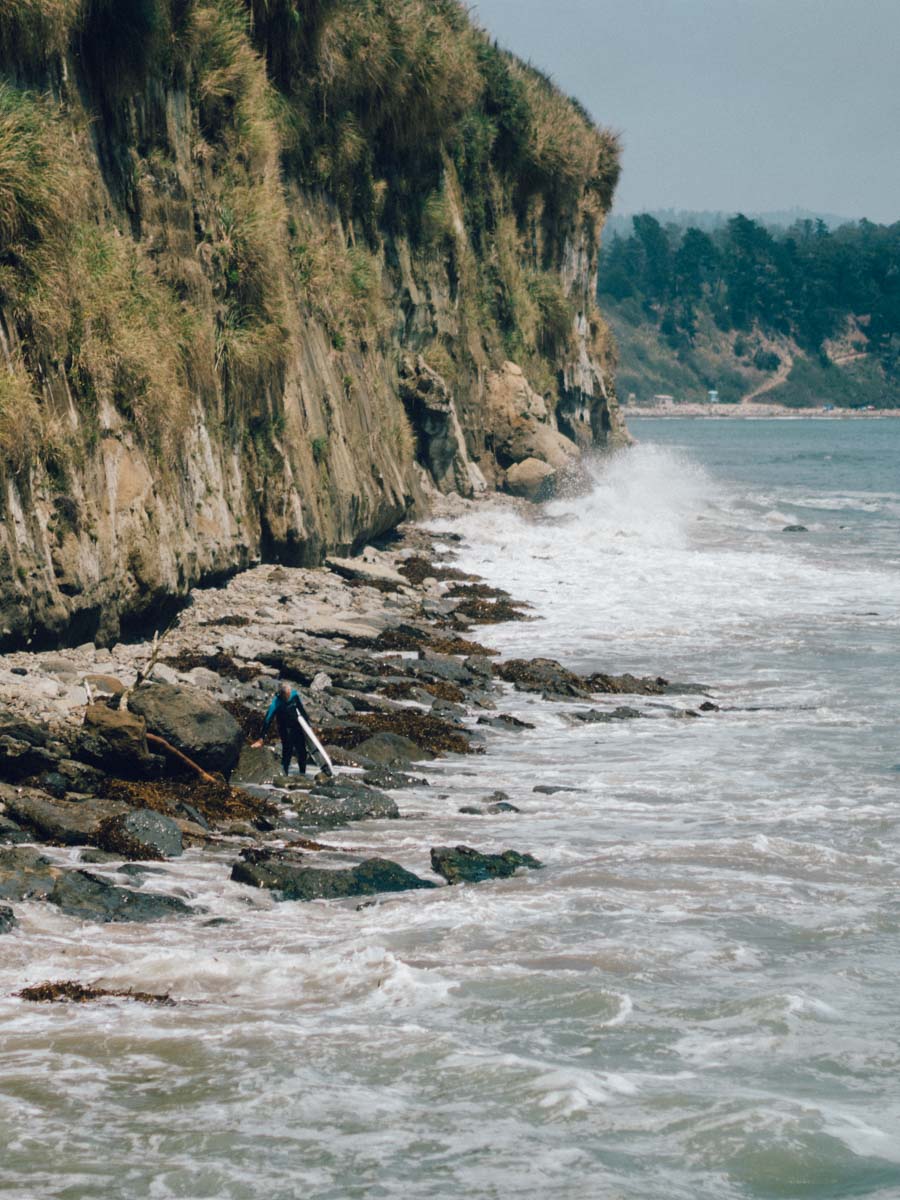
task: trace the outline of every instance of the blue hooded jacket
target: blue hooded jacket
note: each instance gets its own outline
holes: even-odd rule
[[[277,721],[280,736],[283,741],[289,730],[297,729],[296,715],[298,711],[310,725],[310,720],[297,691],[293,690],[287,700],[282,697],[280,690],[274,697],[267,711],[263,727],[263,737],[265,737],[273,719]]]

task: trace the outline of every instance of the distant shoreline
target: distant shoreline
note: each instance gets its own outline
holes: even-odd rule
[[[661,405],[623,405],[621,411],[627,421],[642,417],[659,418],[739,419],[823,419],[900,418],[900,409],[876,409],[870,410],[850,409],[792,408],[788,406],[766,403],[718,404],[685,403]]]

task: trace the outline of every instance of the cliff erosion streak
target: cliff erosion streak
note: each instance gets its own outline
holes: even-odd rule
[[[594,301],[600,233],[618,173],[617,141],[540,74],[494,46],[455,3],[431,0],[296,5],[286,0],[129,0],[125,3],[13,0],[0,15],[0,610],[0,647],[106,642],[196,584],[264,560],[309,566],[329,551],[348,552],[425,508],[435,491],[471,496],[495,487],[540,499],[588,448],[626,440],[612,382],[613,346]]]

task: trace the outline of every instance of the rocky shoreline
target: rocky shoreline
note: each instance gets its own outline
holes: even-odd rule
[[[219,587],[196,591],[171,628],[157,640],[98,649],[92,644],[57,653],[10,653],[0,658],[0,934],[15,934],[18,905],[39,901],[89,923],[134,922],[194,916],[216,924],[217,914],[199,909],[182,889],[166,892],[166,863],[187,850],[209,852],[233,881],[285,901],[349,898],[501,878],[542,865],[522,849],[477,850],[467,846],[434,846],[430,856],[431,877],[416,875],[386,858],[360,859],[347,849],[319,841],[323,833],[363,819],[400,819],[403,789],[427,785],[428,763],[443,754],[481,755],[492,727],[525,734],[528,724],[495,709],[497,695],[509,687],[582,705],[572,719],[602,722],[640,715],[628,705],[602,711],[583,707],[596,694],[657,695],[689,690],[660,679],[598,674],[584,678],[547,659],[501,661],[474,638],[472,627],[532,618],[525,607],[453,566],[454,536],[408,526],[353,559],[330,559],[321,568],[254,567]],[[282,776],[276,746],[252,747],[278,679],[297,684],[316,728],[336,764],[335,775]],[[519,811],[504,792],[458,811],[475,815]],[[72,999],[68,983],[58,997]]]

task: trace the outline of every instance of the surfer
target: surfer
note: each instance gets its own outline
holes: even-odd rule
[[[306,774],[307,754],[306,739],[298,717],[302,717],[308,726],[312,725],[298,692],[288,682],[284,681],[279,684],[278,690],[267,711],[261,737],[253,743],[253,748],[261,748],[273,719],[277,722],[282,745],[282,768],[285,775],[289,774],[292,757],[296,757],[300,774]]]

